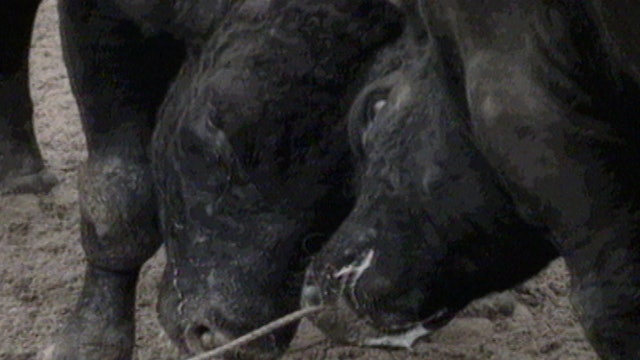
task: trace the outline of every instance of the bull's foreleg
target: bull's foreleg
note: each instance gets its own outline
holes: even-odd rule
[[[177,71],[183,55],[182,45],[165,36],[144,37],[136,25],[126,20],[118,8],[109,1],[64,0],[60,2],[61,29],[65,59],[73,91],[78,101],[83,128],[87,139],[89,157],[79,174],[79,199],[81,215],[81,242],[86,255],[87,265],[83,288],[76,306],[53,344],[45,352],[45,358],[60,360],[65,359],[87,359],[116,360],[131,359],[134,342],[134,307],[136,282],[140,267],[160,247],[161,239],[158,232],[156,208],[147,150],[157,111],[170,80]]]
[[[7,193],[30,192],[47,192],[56,182],[56,178],[45,170],[43,160],[37,145],[32,123],[33,107],[29,92],[28,71],[28,55],[33,23],[40,0],[11,0],[0,6],[0,143],[0,194]]]

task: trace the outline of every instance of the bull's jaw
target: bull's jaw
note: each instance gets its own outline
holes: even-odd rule
[[[376,328],[364,317],[351,308],[345,298],[341,295],[335,304],[326,304],[325,309],[320,313],[311,317],[312,322],[326,335],[333,340],[344,343],[358,346],[411,349],[416,342],[423,338],[428,336],[447,323],[455,312],[451,312],[447,309],[442,309],[422,322],[408,324],[400,330],[389,332]]]
[[[362,276],[371,265],[376,251],[369,249],[359,259],[343,267],[326,278],[331,282],[338,281],[340,285],[337,293],[331,294],[325,292],[324,296],[320,286],[308,277],[302,292],[302,298],[301,302],[303,307],[322,305],[324,310],[310,318],[317,327],[330,338],[338,342],[361,346],[411,349],[416,341],[430,334],[450,321],[457,311],[447,308],[440,309],[422,321],[395,323],[391,326],[383,328],[376,327],[367,314],[357,310],[361,308],[355,293],[355,289]]]

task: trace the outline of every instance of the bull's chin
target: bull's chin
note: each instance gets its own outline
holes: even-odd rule
[[[458,310],[454,310],[447,308],[442,308],[434,313],[420,323],[426,328],[432,331],[434,331],[446,325],[456,314]]]
[[[365,316],[358,314],[349,306],[349,302],[341,295],[333,305],[325,304],[324,310],[310,317],[313,323],[329,338],[340,343],[359,346],[395,348],[412,348],[415,342],[422,338],[427,336],[448,323],[455,315],[457,311],[444,308],[435,312],[424,320],[386,326],[375,325]]]
[[[400,348],[410,349],[420,339],[429,335],[440,328],[444,326],[455,316],[456,312],[446,308],[437,311],[425,319],[419,322],[414,322],[391,328],[387,330],[380,330],[382,335],[365,339],[361,343],[361,345],[375,347]]]

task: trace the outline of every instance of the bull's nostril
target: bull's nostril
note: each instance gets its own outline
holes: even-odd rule
[[[318,306],[322,305],[322,299],[320,290],[321,289],[317,286],[310,285],[312,286],[305,286],[302,291],[301,302],[302,306],[305,307]]]
[[[218,331],[212,330],[208,327],[203,325],[190,325],[185,331],[185,338],[187,346],[190,352],[194,353],[198,353],[214,349],[227,343],[232,340],[231,338]]]

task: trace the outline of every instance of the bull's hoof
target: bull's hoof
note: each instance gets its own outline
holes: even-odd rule
[[[95,327],[98,324],[89,323],[90,329],[85,329],[81,326],[68,325],[54,341],[54,342],[41,351],[37,359],[40,360],[129,360],[132,358],[133,344],[131,333],[132,324],[123,328],[110,328],[101,331]]]
[[[35,173],[8,177],[0,181],[0,195],[10,194],[33,193],[45,193],[50,191],[58,182],[57,178],[52,173],[47,170],[42,170]]]
[[[66,320],[66,324],[54,339],[53,344],[43,349],[39,356],[40,360],[131,360],[133,351],[135,330],[134,315],[135,286],[138,273],[119,273],[101,270],[89,265],[86,271],[84,286],[76,308]]]
[[[78,348],[72,345],[58,343],[50,345],[41,352],[37,359],[40,360],[120,360],[130,360],[132,357],[132,349],[124,349],[118,346],[108,345],[84,344]]]

